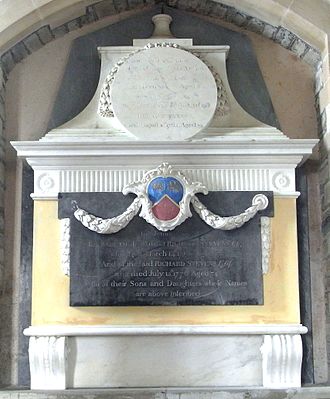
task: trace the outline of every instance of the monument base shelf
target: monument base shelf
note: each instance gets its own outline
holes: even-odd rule
[[[188,326],[33,326],[25,330],[24,334],[30,337],[29,351],[31,378],[31,389],[58,390],[69,388],[170,387],[260,387],[281,389],[301,387],[301,377],[302,345],[300,334],[306,333],[307,329],[300,325],[248,325]]]
[[[165,388],[161,387],[155,388],[127,388],[87,389],[71,389],[56,391],[33,391],[26,389],[21,389],[3,388],[0,392],[0,399],[75,399],[79,398],[90,399],[167,399],[180,399],[183,397],[186,399],[205,399],[205,397],[212,399],[269,399],[275,397],[283,399],[324,399],[330,397],[330,387],[326,386],[312,386],[314,387],[292,388],[273,391],[273,389],[241,387],[242,388],[191,388],[187,387],[183,388]]]

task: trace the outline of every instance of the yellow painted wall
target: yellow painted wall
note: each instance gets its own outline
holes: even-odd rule
[[[34,201],[34,233],[32,307],[32,325],[77,324],[143,324],[188,324],[259,323],[279,324],[284,323],[300,323],[299,304],[296,217],[296,205],[294,199],[275,199],[275,216],[272,220],[272,255],[270,272],[264,276],[264,306],[210,306],[146,307],[69,307],[69,278],[62,273],[60,263],[60,225],[57,215],[57,201]]]

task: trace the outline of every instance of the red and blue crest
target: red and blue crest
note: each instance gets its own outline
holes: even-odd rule
[[[140,216],[159,230],[164,231],[172,230],[182,223],[189,217],[191,217],[190,202],[192,197],[197,193],[207,193],[206,187],[202,184],[198,182],[192,182],[184,174],[177,170],[167,163],[163,163],[156,168],[146,173],[141,180],[127,185],[123,191],[124,194],[133,193],[137,195],[141,204],[141,209]]]
[[[180,203],[183,197],[184,193],[184,187],[178,179],[174,177],[167,177],[159,176],[150,181],[147,190],[148,197],[152,204],[152,212],[155,217],[159,220],[163,221],[167,221],[175,219],[178,215],[180,211]]]

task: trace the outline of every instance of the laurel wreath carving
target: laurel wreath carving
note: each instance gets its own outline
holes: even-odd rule
[[[128,208],[121,214],[117,216],[112,218],[106,219],[101,218],[89,213],[85,210],[78,207],[77,208],[74,213],[75,218],[83,224],[86,228],[99,234],[112,234],[117,232],[121,230],[126,227],[129,223],[137,214],[141,206],[140,199],[136,198]]]
[[[268,205],[268,200],[266,196],[262,194],[257,194],[259,195],[254,196],[252,202],[252,206],[246,209],[245,211],[238,215],[227,217],[222,217],[215,214],[206,208],[198,198],[194,196],[191,201],[194,209],[204,222],[210,226],[215,229],[226,230],[231,230],[239,228],[242,226],[254,217],[258,211],[266,209]]]

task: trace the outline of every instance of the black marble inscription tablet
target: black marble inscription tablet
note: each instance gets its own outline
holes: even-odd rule
[[[269,204],[267,209],[258,213],[255,217],[239,229],[228,231],[215,230],[204,223],[192,209],[193,217],[188,219],[173,231],[161,232],[137,215],[121,232],[110,235],[101,235],[89,230],[73,217],[72,201],[76,201],[80,208],[100,217],[109,218],[122,213],[134,199],[134,195],[125,196],[120,193],[67,193],[59,195],[59,218],[71,218],[70,259],[70,306],[151,306],[202,305],[263,305],[263,288],[260,220],[260,216],[273,216],[273,200],[271,192],[260,192],[268,196]],[[239,214],[251,205],[252,199],[256,192],[210,192],[207,196],[199,195],[200,200],[212,211],[224,217]]]

